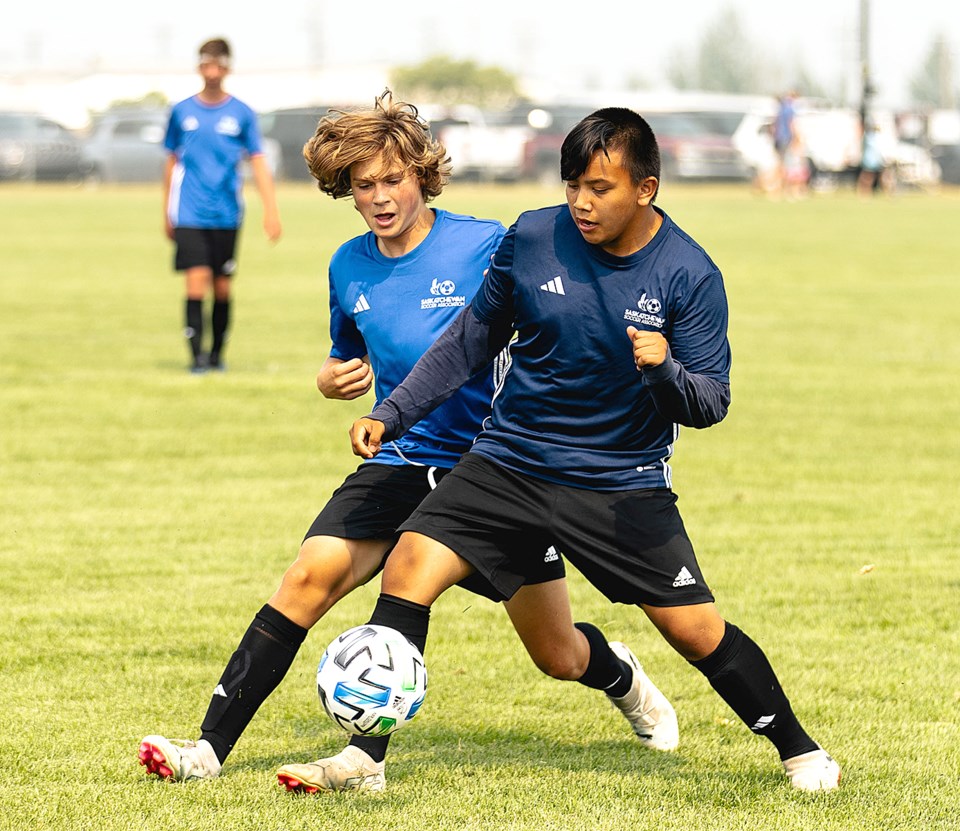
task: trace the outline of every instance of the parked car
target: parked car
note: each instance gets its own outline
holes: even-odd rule
[[[417,108],[429,124],[433,135],[442,142],[449,155],[453,168],[453,174],[457,180],[515,182],[522,177],[524,149],[532,134],[532,128],[525,122],[518,122],[507,113],[486,111],[472,105],[441,106],[428,104]]]
[[[534,105],[529,103],[522,103],[513,108],[509,115],[509,122],[527,126],[531,129],[522,153],[520,178],[539,182],[546,186],[555,186],[560,183],[559,160],[560,149],[564,136],[583,118],[597,108],[587,104]]]
[[[277,178],[289,180],[313,181],[304,159],[302,152],[303,146],[314,134],[319,120],[331,109],[342,109],[333,105],[319,105],[274,110],[260,114],[260,126],[265,142],[268,158],[272,153],[276,158],[270,161]]]
[[[81,140],[63,125],[53,120],[34,113],[6,111],[0,113],[0,180],[80,180],[86,172]]]
[[[657,137],[661,155],[662,176],[665,181],[678,180],[702,180],[749,181],[753,176],[753,171],[730,137],[708,122],[680,112],[645,112],[644,116]]]
[[[719,132],[708,123],[681,112],[639,109],[656,134],[661,153],[662,175],[664,181],[687,180],[750,180],[752,171],[730,137]],[[525,148],[523,166],[523,177],[553,184],[559,183],[559,152],[564,137],[577,122],[597,108],[591,104],[565,104],[552,106],[528,106],[518,111],[533,130]]]
[[[948,184],[960,184],[960,144],[942,144],[931,147],[931,154],[941,170],[942,182]]]
[[[163,145],[168,114],[164,109],[145,110],[110,110],[95,119],[84,147],[88,178],[93,181],[112,182],[160,182],[167,153]]]
[[[107,111],[95,119],[84,147],[87,180],[95,182],[153,182],[161,180],[168,152],[163,144],[169,114],[166,109],[118,110]],[[263,149],[270,169],[276,175],[280,152],[279,144],[273,138],[263,137]],[[244,163],[243,176],[249,176],[249,167]]]

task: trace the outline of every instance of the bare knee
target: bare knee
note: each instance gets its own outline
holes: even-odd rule
[[[683,657],[689,661],[699,660],[712,654],[722,639],[727,624],[716,610],[713,604],[700,604],[692,606],[665,608],[644,606],[644,611],[670,645]]]
[[[590,660],[590,647],[587,640],[580,631],[572,627],[566,637],[559,637],[555,630],[549,641],[539,637],[534,638],[528,637],[524,639],[528,653],[538,669],[546,675],[554,679],[572,681],[580,679],[586,671]]]
[[[383,553],[375,545],[368,543],[362,546],[339,540],[332,544],[319,538],[311,538],[303,543],[296,559],[285,572],[279,588],[269,604],[299,624],[309,628],[326,613],[332,606],[373,574]]]
[[[298,558],[285,572],[280,586],[271,604],[283,612],[288,608],[295,607],[315,622],[327,612],[346,592],[343,588],[323,579],[318,569],[309,562]]]
[[[538,669],[546,675],[557,680],[574,681],[582,677],[586,670],[586,661],[582,661],[575,655],[568,653],[552,653],[545,655],[531,655],[533,660]]]

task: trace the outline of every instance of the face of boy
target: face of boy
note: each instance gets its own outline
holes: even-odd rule
[[[228,68],[216,60],[202,59],[198,67],[201,76],[207,86],[215,86],[221,83],[228,73]]]
[[[378,155],[370,161],[354,164],[349,172],[355,205],[370,229],[377,237],[381,252],[389,256],[398,256],[416,247],[428,234],[434,219],[433,213],[427,206],[417,177],[395,165],[386,165],[382,156]]]
[[[633,182],[620,150],[596,151],[585,170],[577,179],[566,181],[566,194],[568,206],[573,219],[585,240],[617,256],[627,256],[642,248],[651,237],[650,225],[657,225],[657,218],[648,208],[655,193],[657,180],[651,176],[638,184]]]

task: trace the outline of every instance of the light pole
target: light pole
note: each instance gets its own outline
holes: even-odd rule
[[[876,91],[872,81],[870,70],[870,29],[869,25],[870,9],[870,0],[860,0],[860,19],[859,23],[860,35],[861,92],[860,118],[862,128],[866,130],[870,111],[870,100]]]

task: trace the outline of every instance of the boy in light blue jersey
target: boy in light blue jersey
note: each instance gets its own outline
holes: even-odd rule
[[[332,114],[322,120],[303,153],[320,189],[335,198],[351,196],[370,231],[340,246],[329,265],[331,351],[317,377],[318,389],[329,399],[352,400],[376,387],[377,400],[388,397],[421,356],[471,300],[505,231],[499,223],[432,209],[426,204],[441,192],[450,171],[445,151],[413,108],[384,95],[372,109]],[[255,616],[216,687],[197,741],[183,745],[155,734],[142,740],[138,756],[150,774],[179,781],[214,777],[257,709],[286,674],[309,629],[340,599],[378,574],[397,539],[397,528],[465,453],[487,417],[502,364],[495,359],[420,425],[348,476],[313,522],[278,590]],[[505,608],[534,662],[551,676],[576,679],[629,698],[625,716],[651,748],[670,749],[677,744],[675,711],[638,666],[615,655],[595,626],[572,623],[562,559],[547,541],[527,561],[519,590]],[[355,737],[341,753],[312,763],[283,766],[277,776],[288,791],[378,791],[384,787],[384,761],[389,737]],[[413,609],[416,620],[403,625],[409,638],[423,648],[428,622]],[[484,577],[473,576],[463,586],[492,599],[500,596]],[[393,614],[405,620],[408,604],[386,600]],[[549,633],[539,623],[546,618],[554,623]]]
[[[256,114],[249,106],[225,92],[222,84],[230,68],[230,47],[222,38],[205,42],[199,49],[199,71],[205,82],[201,92],[173,106],[163,144],[169,152],[164,172],[164,215],[167,236],[176,243],[175,269],[186,274],[185,332],[191,350],[191,371],[199,373],[209,368],[223,370],[222,357],[231,315],[231,279],[236,271],[236,244],[243,217],[241,162],[248,159],[253,178],[263,203],[265,233],[272,242],[279,238],[281,229],[272,176],[264,154]],[[212,344],[208,354],[203,347],[204,322],[203,301],[212,287],[214,297],[211,315]]]
[[[668,463],[680,426],[704,428],[723,420],[730,402],[727,305],[720,271],[704,250],[653,203],[659,189],[660,159],[655,136],[642,116],[624,108],[607,108],[589,115],[568,134],[561,149],[561,177],[566,182],[567,205],[524,213],[509,230],[474,301],[425,354],[408,378],[351,431],[354,452],[374,459],[384,440],[395,440],[472,376],[496,350],[509,343],[512,361],[490,417],[472,448],[400,528],[402,535],[384,571],[381,596],[407,601],[406,618],[392,617],[386,603],[378,622],[404,631],[451,584],[473,574],[483,574],[505,599],[514,596],[531,552],[549,538],[610,601],[639,606],[666,639],[710,684],[751,730],[774,743],[790,784],[807,792],[838,787],[841,768],[803,729],[761,647],[719,615],[678,511]],[[523,551],[508,545],[519,536],[529,542]]]
[[[384,400],[406,376],[413,365],[472,298],[480,284],[483,269],[476,266],[489,260],[506,230],[499,222],[465,216],[434,208],[431,231],[413,251],[398,257],[386,257],[379,249],[379,239],[373,231],[346,243],[332,256],[329,271],[332,357],[345,362],[368,356],[378,402]],[[488,414],[496,380],[494,371],[479,374],[457,394],[400,438],[386,446],[376,462],[392,465],[419,464],[451,468],[476,436],[483,417]]]

